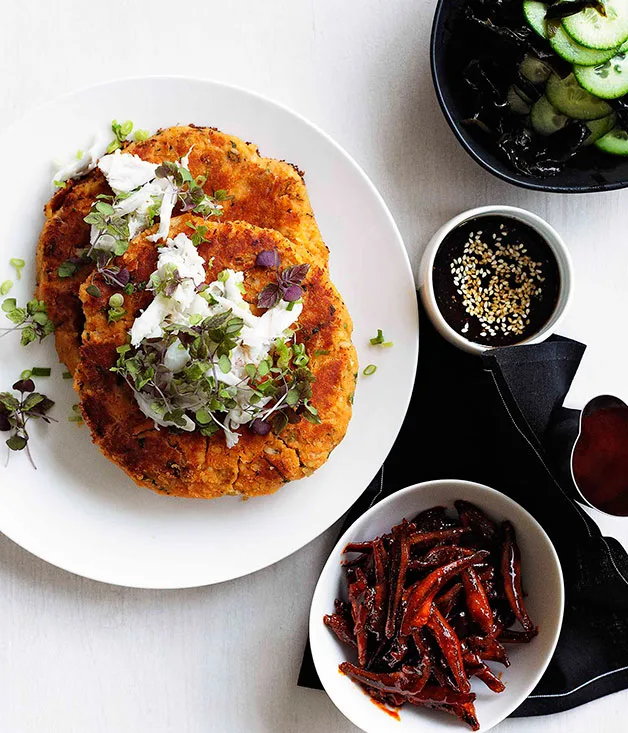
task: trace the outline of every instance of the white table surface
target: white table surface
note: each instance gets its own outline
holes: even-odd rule
[[[527,207],[548,219],[566,238],[574,259],[578,291],[561,333],[585,341],[589,347],[568,401],[578,407],[591,396],[607,391],[627,398],[625,314],[628,303],[628,191],[572,197],[523,191],[496,180],[478,167],[457,145],[438,109],[428,71],[428,39],[434,0],[246,0],[153,2],[65,0],[4,1],[0,18],[0,130],[31,108],[64,92],[112,78],[158,74],[197,75],[243,86],[291,106],[327,131],[356,158],[380,189],[397,221],[415,266],[431,233],[446,219],[465,208],[497,202]],[[108,586],[70,575],[37,559],[0,537],[0,713],[2,733],[347,733],[358,730],[339,714],[324,693],[296,688],[311,593],[337,529],[333,528],[301,551],[258,574],[215,587],[169,592],[139,591]],[[618,693],[569,712],[539,719],[509,720],[498,727],[499,733],[531,733],[543,726],[544,733],[625,732],[628,692]],[[607,521],[604,530],[628,541],[628,526]]]

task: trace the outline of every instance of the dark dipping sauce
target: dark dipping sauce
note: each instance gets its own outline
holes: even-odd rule
[[[466,221],[448,234],[441,244],[434,260],[432,275],[436,302],[443,317],[455,331],[469,341],[488,346],[506,346],[518,343],[535,335],[550,319],[557,305],[561,282],[559,268],[555,255],[543,237],[527,224],[513,218],[496,215],[488,215]]]
[[[573,454],[572,464],[574,479],[585,498],[594,506],[607,513],[620,516],[628,516],[628,407],[613,407],[598,410],[582,419],[581,432]]]

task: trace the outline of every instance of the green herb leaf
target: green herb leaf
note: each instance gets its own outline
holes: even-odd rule
[[[26,447],[27,443],[27,438],[21,435],[15,434],[6,440],[6,445],[13,451],[21,451]]]
[[[11,290],[13,286],[13,282],[9,280],[5,280],[0,286],[0,295],[5,295]]]
[[[212,418],[210,413],[206,409],[202,408],[197,410],[195,414],[195,418],[197,422],[201,425],[206,425],[211,422],[212,422]]]
[[[90,284],[90,285],[86,287],[86,293],[93,297],[98,298],[102,297],[102,293],[100,289],[94,284]]]
[[[60,278],[65,278],[70,277],[75,274],[77,270],[77,265],[67,260],[57,268],[57,273]]]
[[[219,360],[218,365],[221,371],[226,374],[231,371],[231,362],[227,355],[223,354]]]

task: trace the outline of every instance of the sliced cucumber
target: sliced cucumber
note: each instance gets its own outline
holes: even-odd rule
[[[608,133],[594,142],[596,147],[604,152],[615,155],[624,156],[628,156],[628,132],[618,127],[616,127]]]
[[[519,68],[519,73],[526,79],[534,84],[539,84],[547,80],[551,72],[551,68],[547,64],[537,57],[531,54],[526,54],[520,63]]]
[[[534,131],[543,136],[548,136],[563,128],[569,122],[569,118],[559,112],[549,101],[546,96],[542,96],[533,106],[530,113],[530,121]]]
[[[623,52],[618,54],[603,64],[594,67],[584,66],[574,66],[574,76],[582,87],[596,96],[603,99],[614,99],[622,96],[628,92],[628,56]]]
[[[510,109],[514,114],[523,115],[527,115],[530,111],[531,107],[530,103],[523,98],[518,92],[516,87],[514,85],[509,88],[507,94],[507,102]]]
[[[595,66],[603,63],[610,59],[617,51],[616,49],[602,50],[587,48],[579,44],[571,38],[561,25],[555,27],[555,32],[549,36],[549,42],[553,50],[567,62],[584,66]]]
[[[537,0],[524,0],[523,5],[523,13],[530,27],[539,35],[543,38],[547,38],[548,37],[545,19],[545,15],[547,10],[547,4],[544,2],[540,2]]]
[[[576,119],[587,120],[598,119],[608,115],[613,111],[606,102],[594,96],[580,86],[572,73],[564,79],[553,73],[548,80],[545,92],[549,100],[560,113]]]
[[[563,19],[562,24],[567,33],[579,44],[592,49],[606,49],[617,48],[628,39],[628,0],[601,0],[607,14],[603,15],[592,7],[588,7],[577,13]]]
[[[591,133],[583,145],[590,145],[594,143],[613,129],[616,122],[616,116],[614,113],[603,118],[589,121],[585,123]]]

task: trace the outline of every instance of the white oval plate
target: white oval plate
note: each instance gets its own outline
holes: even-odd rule
[[[400,712],[400,722],[374,705],[358,685],[338,671],[338,665],[344,660],[355,661],[352,650],[340,643],[323,622],[323,615],[333,612],[334,598],[346,598],[344,576],[340,563],[342,550],[349,541],[365,541],[389,531],[405,517],[410,519],[423,510],[439,505],[453,508],[454,500],[461,499],[474,503],[497,521],[510,520],[515,528],[520,549],[523,581],[527,595],[526,606],[532,619],[539,627],[539,634],[528,644],[508,644],[507,649],[511,664],[508,668],[490,663],[507,687],[501,694],[495,694],[480,682],[472,679],[472,691],[478,694],[475,704],[481,731],[487,731],[504,719],[523,702],[538,682],[548,665],[559,637],[564,607],[564,590],[561,566],[552,543],[538,522],[520,505],[502,493],[481,484],[452,479],[424,482],[399,491],[372,507],[353,524],[339,540],[322,571],[312,601],[309,629],[313,659],[322,684],[333,702],[346,717],[367,733],[452,733],[469,729],[460,720],[443,712],[405,705]]]
[[[22,303],[34,292],[36,242],[43,222],[42,207],[51,194],[52,160],[88,145],[95,132],[107,133],[111,119],[132,119],[138,127],[153,130],[183,122],[212,126],[258,144],[263,155],[288,160],[306,171],[306,181],[318,224],[331,251],[331,275],[347,304],[355,325],[354,340],[362,367],[376,362],[377,374],[360,380],[355,396],[354,415],[346,437],[325,466],[308,479],[289,484],[274,495],[246,501],[227,497],[209,502],[161,496],[136,486],[91,443],[89,431],[66,420],[77,400],[70,381],[63,381],[52,338],[24,349],[15,333],[1,339],[0,390],[8,389],[25,367],[53,366],[53,378],[36,380],[37,387],[57,402],[51,414],[60,421],[56,426],[32,425],[32,450],[39,470],[33,470],[24,454],[12,454],[5,469],[4,444],[0,441],[0,530],[27,550],[60,567],[87,577],[119,585],[153,588],[192,587],[229,580],[268,566],[304,546],[337,520],[362,492],[385,458],[401,426],[413,386],[418,350],[418,318],[413,276],[400,234],[382,198],[357,164],[321,130],[288,109],[250,92],[209,81],[165,77],[124,80],[85,89],[61,98],[32,113],[4,133],[2,144],[5,175],[0,178],[0,203],[3,224],[0,239],[0,281],[15,277],[7,261],[16,256],[27,260],[24,277],[10,293]],[[379,350],[368,343],[379,327],[395,348]],[[9,325],[0,312],[1,326]]]

